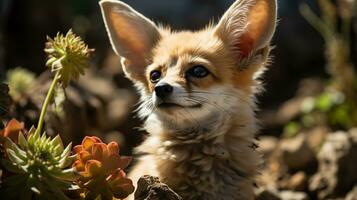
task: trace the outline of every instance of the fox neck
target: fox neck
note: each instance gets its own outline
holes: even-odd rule
[[[209,194],[216,190],[219,190],[219,184],[223,187],[228,184],[236,185],[231,191],[241,191],[241,194],[247,195],[252,194],[252,189],[238,188],[241,186],[253,185],[253,179],[257,172],[259,164],[259,155],[254,149],[254,138],[257,128],[254,113],[252,106],[247,106],[234,109],[227,113],[217,113],[200,122],[194,123],[190,126],[185,126],[180,128],[174,127],[161,120],[156,115],[150,115],[145,124],[145,128],[152,135],[137,149],[152,155],[155,160],[161,180],[167,184],[184,197],[186,192],[192,195],[192,191],[197,191],[200,196],[205,193]]]

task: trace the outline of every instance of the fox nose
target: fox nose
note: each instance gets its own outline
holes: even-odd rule
[[[166,83],[162,83],[162,84],[157,85],[154,90],[155,90],[156,96],[161,97],[159,98],[164,98],[170,95],[173,91],[173,87],[170,85]]]

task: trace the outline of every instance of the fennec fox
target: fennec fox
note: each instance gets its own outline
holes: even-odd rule
[[[253,186],[261,160],[254,148],[254,138],[257,128],[255,113],[255,95],[260,89],[258,79],[269,59],[270,41],[276,28],[276,0],[237,0],[228,10],[216,25],[211,24],[201,31],[174,31],[169,28],[157,25],[123,2],[112,0],[102,0],[100,4],[105,24],[113,49],[121,58],[121,62],[126,76],[134,82],[141,95],[141,102],[138,113],[145,121],[144,127],[150,134],[144,143],[135,150],[146,153],[128,176],[136,183],[139,177],[146,174],[157,176],[165,183],[185,199],[220,200],[254,199]]]

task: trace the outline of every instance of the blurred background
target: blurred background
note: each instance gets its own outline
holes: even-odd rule
[[[357,137],[356,133],[357,121],[357,81],[356,77],[357,49],[356,33],[357,29],[357,2],[353,0],[279,0],[279,23],[272,43],[275,47],[272,53],[273,63],[263,77],[266,91],[259,95],[259,110],[257,115],[261,122],[262,131],[257,139],[260,140],[260,148],[266,160],[262,174],[257,183],[264,189],[259,194],[261,199],[268,199],[265,195],[278,196],[282,199],[290,199],[286,195],[293,195],[294,199],[300,196],[311,199],[342,198],[357,192],[357,159],[352,156],[357,154]],[[52,107],[51,112],[46,119],[46,128],[49,134],[61,133],[66,142],[73,141],[78,144],[85,135],[98,135],[107,141],[114,140],[120,142],[122,154],[131,155],[132,148],[139,144],[147,134],[140,129],[140,121],[133,112],[138,96],[129,80],[123,76],[119,60],[112,51],[105,30],[97,0],[0,0],[0,80],[9,83],[12,101],[7,118],[15,117],[28,125],[35,124],[45,94],[49,86],[50,74],[45,66],[46,57],[43,51],[47,36],[54,37],[57,32],[65,33],[70,29],[81,37],[95,52],[91,60],[91,67],[79,81],[71,83],[70,87],[54,99],[64,104]],[[203,28],[212,18],[216,21],[235,0],[157,0],[153,1],[135,0],[124,0],[130,5],[149,18],[179,30],[185,29],[196,30]],[[331,149],[343,149],[343,154],[336,151],[335,155],[323,151],[326,145]]]

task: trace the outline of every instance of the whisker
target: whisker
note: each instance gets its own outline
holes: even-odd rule
[[[197,90],[191,90],[191,93],[202,94],[217,95],[222,95],[234,97],[236,96],[236,94],[232,92],[222,92],[216,93],[207,91]]]
[[[215,93],[207,91],[195,90],[191,90],[191,92],[189,94],[192,95],[188,97],[190,97],[196,95],[202,94],[218,96],[223,96],[232,98],[236,98],[241,101],[245,103],[250,104],[249,100],[243,98],[239,95],[235,94],[237,93],[229,92],[223,92]],[[178,94],[178,95],[182,94],[189,95],[187,94],[189,93],[181,92],[179,93]]]

